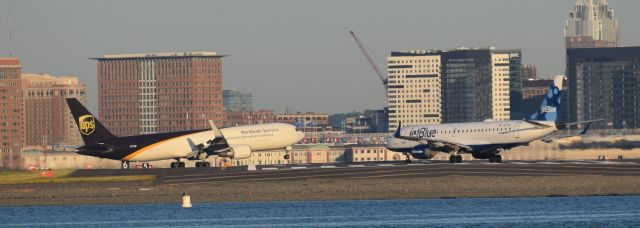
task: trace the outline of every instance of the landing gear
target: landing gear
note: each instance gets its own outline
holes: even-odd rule
[[[490,163],[501,163],[502,159],[502,156],[498,154],[494,155],[489,156],[489,159]]]
[[[405,154],[406,158],[405,157],[405,162],[406,164],[411,163],[411,159],[409,154]]]
[[[449,162],[452,163],[461,163],[462,161],[463,160],[461,155],[451,155],[449,158]]]
[[[129,161],[121,161],[121,169],[125,170],[129,169],[130,165]]]
[[[204,168],[211,167],[210,163],[208,162],[203,161],[201,162],[196,162],[195,165],[196,168]]]
[[[143,163],[142,166],[143,169],[148,169],[149,167],[149,163]]]
[[[284,158],[285,160],[289,160],[290,158],[290,152],[291,152],[293,148],[290,146],[289,146],[285,148],[285,153]]]
[[[176,162],[172,162],[170,165],[171,168],[185,168],[185,164],[184,162],[180,162],[179,159],[175,159],[177,160]]]

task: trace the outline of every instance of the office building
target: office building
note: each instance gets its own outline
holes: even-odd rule
[[[25,143],[25,131],[23,111],[23,96],[22,92],[21,67],[19,60],[16,58],[0,58],[0,166],[4,168],[13,169],[20,168],[20,153]]]
[[[180,52],[176,53],[116,54],[93,59],[97,60],[98,72],[98,89],[99,95],[98,105],[100,120],[115,134],[121,136],[209,128],[208,120],[214,120],[217,125],[222,126],[223,120],[222,77],[222,56],[212,52]]]
[[[76,98],[83,103],[86,101],[86,86],[78,83],[78,78],[69,76],[55,77],[45,74],[22,74],[25,123],[26,128],[25,133],[25,146],[47,146],[56,145],[79,146],[84,144],[66,102],[65,98]]]
[[[535,64],[523,64],[522,67],[522,79],[523,81],[530,80],[537,80],[537,68]]]
[[[503,120],[522,118],[522,75],[520,50],[497,50],[493,48],[459,48],[451,51],[428,50],[397,52],[393,52],[388,59],[389,132],[395,130],[399,121],[407,125],[432,124],[481,121],[488,119]]]
[[[566,48],[583,48],[606,47],[618,47],[620,44],[620,33],[617,19],[615,19],[614,10],[608,4],[608,0],[576,0],[575,8],[570,13],[564,31]]]
[[[389,126],[388,131],[395,131],[400,121],[404,126],[430,124],[438,124],[442,122],[441,108],[442,110],[441,93],[441,52],[428,50],[412,50],[404,52],[392,52],[390,57],[388,57],[388,88],[387,92],[388,98],[388,106]]]
[[[229,90],[223,90],[223,98],[224,108],[225,112],[251,111],[253,109],[252,104],[252,94],[242,90],[236,89]]]
[[[604,121],[593,123],[591,128],[600,129],[634,129],[640,127],[640,47],[618,47],[616,48],[583,48],[567,49],[567,63],[566,74],[568,78],[569,89],[568,100],[568,111],[564,117],[569,122],[576,122],[599,119],[604,119]]]

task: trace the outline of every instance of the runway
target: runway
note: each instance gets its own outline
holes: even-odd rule
[[[441,162],[424,162],[407,164],[401,163],[379,163],[357,164],[306,165],[270,166],[260,167],[254,171],[235,171],[223,172],[210,170],[188,169],[178,171],[158,173],[157,184],[176,185],[214,183],[247,182],[270,182],[300,180],[310,180],[363,179],[386,178],[442,177],[447,176],[640,176],[640,161],[621,161],[613,162],[605,161],[519,162],[489,163],[479,161],[456,164],[452,164]]]

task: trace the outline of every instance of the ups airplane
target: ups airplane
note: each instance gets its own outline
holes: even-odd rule
[[[409,156],[420,159],[430,159],[438,153],[442,152],[451,154],[449,159],[450,163],[459,163],[463,160],[459,153],[471,153],[475,159],[487,159],[491,162],[502,162],[500,152],[514,147],[527,145],[531,142],[537,140],[548,142],[558,138],[574,136],[573,135],[550,137],[554,133],[569,126],[583,123],[587,123],[585,129],[579,134],[584,134],[588,130],[590,123],[602,120],[595,120],[576,123],[562,123],[557,121],[560,105],[563,80],[563,76],[557,76],[548,90],[539,110],[526,120],[519,120],[499,121],[489,120],[482,122],[456,123],[402,127],[400,122],[394,135],[387,139],[387,148],[392,151],[403,152],[407,157],[407,162],[411,162]]]
[[[235,159],[242,159],[250,157],[252,152],[277,149],[286,149],[285,159],[289,158],[289,152],[293,145],[304,138],[304,133],[296,131],[293,125],[282,123],[264,124],[217,129],[213,121],[209,121],[212,129],[207,129],[173,132],[120,137],[116,137],[107,129],[75,98],[68,98],[66,100],[83,139],[85,145],[75,150],[79,154],[116,160],[121,160],[121,169],[129,169],[131,161],[136,162],[144,162],[143,167],[148,168],[148,162],[158,160],[173,159],[177,160],[171,163],[171,168],[184,168],[186,164],[179,159],[198,160],[195,167],[210,167],[210,162],[203,161],[210,156],[217,156]]]

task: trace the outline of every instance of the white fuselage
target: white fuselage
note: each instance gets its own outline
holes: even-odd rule
[[[554,122],[536,121],[549,127],[542,128],[526,121],[516,120],[512,121],[496,121],[429,125],[411,126],[403,127],[400,132],[400,136],[410,138],[413,140],[407,140],[390,137],[387,146],[389,149],[398,151],[409,149],[421,144],[427,144],[427,141],[441,141],[474,147],[479,147],[491,145],[500,145],[525,144],[544,137],[557,131]]]
[[[304,133],[296,131],[295,127],[289,124],[279,123],[265,124],[235,127],[220,129],[226,140],[229,145],[248,145],[252,151],[258,151],[285,148],[298,142],[304,137]],[[197,151],[196,145],[200,144],[207,145],[207,141],[214,139],[215,137],[213,130],[209,130],[173,138],[155,143],[140,149],[123,159],[130,161],[149,161],[189,157],[194,155]]]

